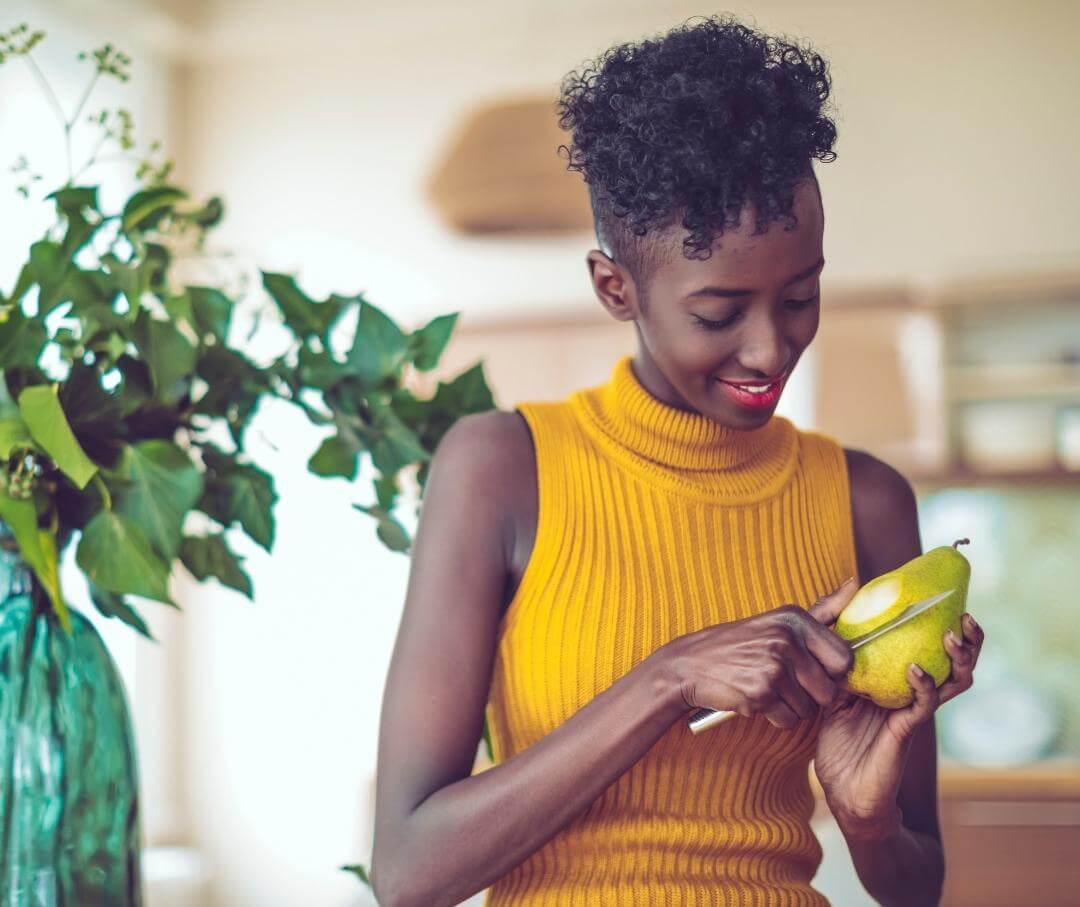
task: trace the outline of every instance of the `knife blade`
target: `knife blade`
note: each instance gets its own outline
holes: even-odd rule
[[[956,589],[949,589],[914,603],[906,608],[896,616],[872,631],[848,641],[853,651],[863,645],[905,623],[932,607],[953,593]],[[699,709],[689,720],[688,724],[691,732],[695,734],[738,715],[738,711],[730,710]]]

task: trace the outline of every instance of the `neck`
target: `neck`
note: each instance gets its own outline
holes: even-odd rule
[[[714,495],[755,496],[766,493],[787,476],[793,467],[796,443],[794,426],[782,417],[773,416],[762,426],[749,430],[734,429],[713,420],[695,410],[676,408],[653,396],[636,375],[629,355],[616,362],[608,383],[572,394],[573,406],[590,434],[607,450],[633,468],[681,486],[695,488]]]

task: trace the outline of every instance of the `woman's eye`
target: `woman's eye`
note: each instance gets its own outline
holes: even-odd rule
[[[725,319],[718,321],[702,318],[701,316],[693,315],[699,325],[704,328],[710,330],[718,330],[726,328],[733,324],[738,318],[741,313],[736,313]]]
[[[801,310],[807,308],[817,302],[820,294],[815,294],[813,297],[801,300],[789,300],[785,303],[790,309],[797,310]]]

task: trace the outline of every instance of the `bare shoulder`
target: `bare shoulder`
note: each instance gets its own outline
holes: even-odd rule
[[[852,519],[859,574],[863,581],[894,569],[921,553],[916,497],[910,482],[897,469],[866,451],[844,448],[848,468]]]
[[[886,462],[863,450],[843,448],[847,464],[853,509],[855,513],[869,519],[906,516],[914,509],[915,497],[911,484],[901,472]]]
[[[523,417],[516,411],[491,410],[465,416],[457,420],[441,439],[437,447],[432,469],[442,467],[444,471],[472,477],[488,486],[493,491],[509,489],[505,486],[519,484],[522,474],[529,476],[534,472],[535,459],[531,435]]]
[[[531,433],[522,415],[516,411],[492,410],[461,417],[445,434],[437,447],[428,482],[429,491],[435,485],[439,490],[431,497],[448,500],[447,506],[461,506],[465,500],[475,518],[491,529],[497,527],[505,565],[513,588],[529,555],[535,530],[537,501],[535,453]],[[455,487],[452,495],[445,494],[440,490],[449,485]]]
[[[467,415],[457,420],[444,435],[438,446],[438,451],[450,448],[457,452],[481,456],[493,462],[527,452],[531,455],[532,447],[529,431],[523,417],[518,412],[494,409]]]

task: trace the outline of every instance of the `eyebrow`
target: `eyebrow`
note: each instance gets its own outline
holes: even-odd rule
[[[686,297],[687,299],[705,296],[723,298],[732,298],[752,295],[755,291],[750,289],[734,288],[726,288],[715,286],[707,286],[689,293]],[[786,285],[810,276],[825,264],[825,258],[821,258],[811,266],[790,278],[785,284]]]

